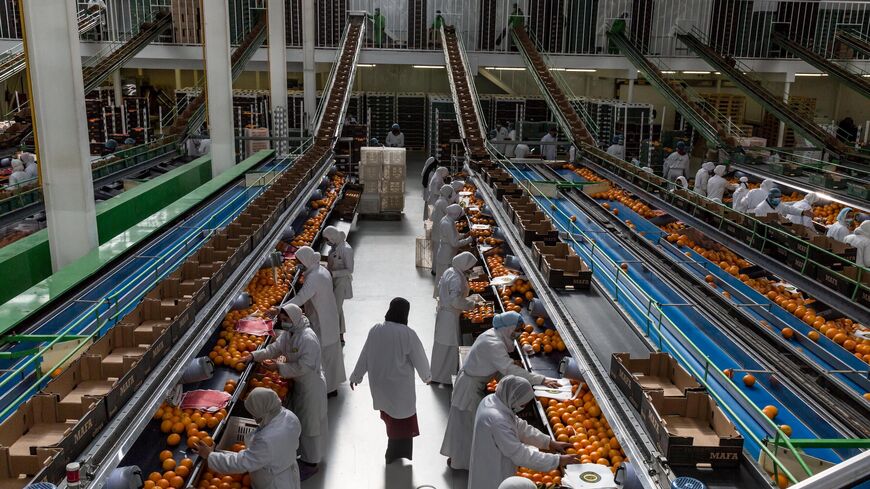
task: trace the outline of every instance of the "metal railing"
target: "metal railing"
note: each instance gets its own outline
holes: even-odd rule
[[[344,2],[315,2],[315,43],[317,47],[338,47],[349,10],[372,12],[378,7],[383,18],[383,32],[368,29],[364,47],[370,49],[437,50],[437,32],[431,29],[439,11],[447,24],[455,25],[469,52],[509,52],[507,27],[513,4],[519,4],[530,31],[542,40],[542,51],[553,54],[610,55],[605,30],[613,19],[625,18],[629,32],[636,32],[632,39],[647,55],[670,57],[692,57],[691,53],[671,35],[674,29],[695,27],[705,32],[717,50],[736,57],[755,58],[792,58],[771,42],[769,34],[775,30],[786,30],[805,45],[812,45],[822,55],[830,59],[852,58],[854,53],[834,38],[835,29],[848,28],[870,37],[870,2],[857,0],[737,0],[726,2],[710,0],[650,0],[631,2],[623,0],[575,0],[571,2],[529,2],[513,0],[474,2],[455,0],[348,0]],[[117,0],[109,3],[105,24],[84,38],[97,41],[116,41],[142,21],[149,11],[156,8],[172,9],[173,29],[159,38],[158,42],[187,45],[201,43],[200,1],[196,0]],[[264,5],[262,0],[234,0],[229,3],[231,43],[238,44]],[[286,0],[286,43],[288,47],[302,47],[302,0]],[[16,2],[0,4],[0,39],[20,39],[20,25]],[[88,2],[78,0],[83,7]]]

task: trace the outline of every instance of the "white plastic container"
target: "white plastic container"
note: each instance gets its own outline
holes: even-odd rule
[[[609,467],[596,464],[575,464],[573,465],[568,465],[565,470],[565,475],[562,479],[561,483],[564,487],[568,487],[574,489],[618,489],[614,476]]]
[[[214,374],[214,363],[207,357],[199,357],[190,361],[186,366],[182,376],[181,382],[184,384],[200,382],[211,378]]]

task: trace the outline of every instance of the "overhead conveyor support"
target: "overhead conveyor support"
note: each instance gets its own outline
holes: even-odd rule
[[[23,49],[23,44],[18,44],[1,55],[0,64],[0,83],[4,82],[25,69],[25,57]],[[84,34],[101,23],[102,10],[95,5],[80,12],[77,17],[79,34]]]
[[[85,94],[97,88],[103,81],[120,68],[154,40],[164,31],[170,27],[172,22],[172,16],[168,10],[160,10],[153,14],[153,18],[140,25],[138,33],[112,51],[93,60],[91,65],[84,68],[83,73]]]
[[[828,60],[811,49],[789,38],[785,35],[780,33],[773,33],[772,38],[776,43],[790,52],[798,56],[805,61],[823,72],[833,76],[845,84],[865,97],[870,98],[870,82],[859,74],[854,73],[843,66]]]
[[[620,51],[666,99],[674,105],[679,113],[688,119],[693,128],[697,131],[710,143],[719,147],[735,149],[738,145],[737,138],[728,132],[728,120],[718,120],[711,112],[712,108],[702,99],[698,98],[693,99],[683,86],[679,80],[666,78],[660,69],[627,37],[625,32],[616,28],[619,24],[615,24],[613,28],[607,32],[608,40],[614,43]]]
[[[795,111],[782,101],[781,97],[772,93],[737,67],[736,62],[733,58],[727,58],[705,43],[693,33],[678,33],[677,38],[714,68],[726,76],[743,91],[775,116],[816,145],[837,156],[844,156],[851,153],[850,149],[837,140],[835,136],[829,133],[813,122]]]
[[[853,48],[861,52],[865,55],[870,56],[870,39],[850,29],[838,29],[836,32],[836,38]]]

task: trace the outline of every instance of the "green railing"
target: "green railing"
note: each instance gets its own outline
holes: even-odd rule
[[[135,302],[143,297],[151,290],[183,260],[197,250],[193,249],[177,258],[171,267],[161,276],[158,271],[169,261],[171,255],[186,245],[186,239],[179,239],[176,244],[163,252],[146,267],[126,282],[123,287],[90,306],[80,317],[55,335],[52,340],[6,376],[0,383],[0,390],[4,390],[10,382],[20,379],[28,368],[41,362],[42,356],[57,344],[68,338],[71,332],[91,318],[99,326],[92,332],[86,335],[77,335],[84,341],[45,374],[40,377],[6,408],[0,414],[0,419],[5,419],[19,404],[41,388],[44,382],[50,379],[53,371],[72,357],[107,325],[116,322],[121,314],[120,310],[104,318],[99,309],[105,305],[110,312],[123,294],[131,290],[134,284],[139,288],[144,281],[148,286],[135,298]],[[291,166],[287,166],[282,171],[265,173],[257,182],[262,188],[255,193],[260,194],[268,186],[274,183]],[[312,145],[313,139],[308,139],[288,156],[288,160],[294,160]],[[219,208],[213,215],[217,215],[249,195],[243,192]],[[208,228],[213,221],[213,217],[189,231],[185,236],[193,236]],[[206,241],[218,228],[209,228],[209,234],[202,242]],[[155,276],[147,282],[149,275]],[[225,224],[226,220],[218,224],[218,226]],[[268,178],[271,173],[272,178]]]
[[[662,303],[653,298],[614,261],[596,245],[596,240],[586,233],[570,220],[570,216],[554,205],[552,200],[544,195],[539,187],[532,182],[518,182],[528,193],[532,187],[540,197],[545,199],[550,205],[550,210],[561,214],[566,220],[568,228],[563,228],[573,245],[582,249],[588,249],[589,256],[596,258],[607,267],[608,274],[596,274],[599,281],[606,280],[612,285],[614,292],[613,301],[620,302],[620,285],[623,291],[622,303],[631,306],[635,312],[648,319],[643,328],[648,337],[652,327],[656,330],[659,350],[666,346],[694,375],[716,401],[719,406],[729,414],[731,419],[773,460],[777,468],[793,482],[798,482],[795,477],[766,445],[724,399],[710,387],[708,376],[715,376],[720,383],[728,387],[733,396],[753,415],[756,421],[767,425],[778,441],[792,450],[797,461],[808,476],[813,475],[812,471],[777,424],[771,420],[752,402],[722,370],[716,367],[710,359],[671,319],[664,311]],[[696,371],[691,362],[681,354],[678,348],[662,334],[663,326],[677,336],[683,346],[692,352],[695,360],[704,365],[702,372]],[[514,163],[506,159],[498,159],[503,166],[519,169]],[[590,259],[588,265],[594,274],[595,266],[594,260]],[[574,238],[579,235],[584,241],[580,242]],[[540,206],[547,214],[547,210]]]

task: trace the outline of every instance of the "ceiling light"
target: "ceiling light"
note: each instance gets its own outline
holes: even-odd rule
[[[715,71],[717,72],[712,73],[716,75],[721,75],[721,72]]]
[[[570,68],[565,70],[568,72],[578,72],[589,73],[593,73],[597,71],[596,69],[592,69],[574,68]]]
[[[549,68],[550,71],[566,71],[566,68]]]
[[[676,74],[676,71],[672,71],[664,70],[660,72],[663,74]]]
[[[357,67],[366,68],[376,67],[376,64],[367,64],[359,63],[358,62]]]
[[[423,69],[442,69],[446,67],[439,65],[438,65],[412,65],[412,68]]]
[[[501,71],[524,71],[527,69],[523,67],[486,67],[484,68],[488,70]]]
[[[795,73],[794,77],[823,77],[828,76],[826,73]]]
[[[708,71],[682,71],[683,74],[696,75],[706,75],[712,73]]]
[[[866,74],[862,75],[862,77],[866,78],[870,78],[870,74]]]

